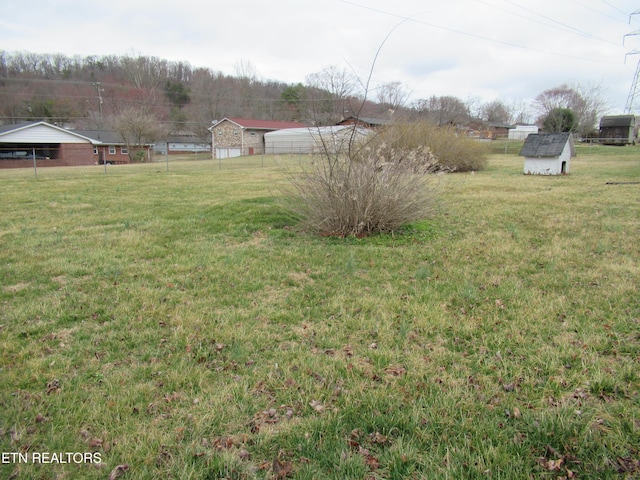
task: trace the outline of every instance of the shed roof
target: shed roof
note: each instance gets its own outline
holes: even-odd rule
[[[571,154],[572,157],[576,155],[573,140],[573,136],[569,131],[562,133],[546,133],[532,134],[528,135],[520,152],[519,156],[544,158],[549,157],[557,157],[561,155],[567,143],[570,142]]]
[[[615,127],[630,127],[636,125],[636,119],[634,115],[616,115],[612,116],[605,116],[601,118],[600,124],[600,128]]]

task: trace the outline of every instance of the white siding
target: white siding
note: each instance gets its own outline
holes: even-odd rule
[[[265,146],[265,153],[269,154],[304,153],[314,153],[326,150],[334,152],[340,151],[348,145],[351,140],[354,126],[333,126],[335,127],[301,128],[282,129],[264,134]],[[362,138],[371,132],[361,128],[356,128],[356,136]]]
[[[528,175],[556,175],[567,174],[569,173],[571,154],[571,148],[568,141],[559,157],[545,157],[541,158],[525,157],[524,169],[524,173]],[[564,172],[563,169],[563,162],[564,164]]]
[[[508,139],[521,140],[525,140],[530,134],[534,134],[538,133],[538,126],[518,126],[514,129],[510,129],[508,135]]]
[[[41,124],[38,124],[24,128],[16,130],[0,136],[0,142],[5,143],[18,143],[41,144],[76,143],[92,143],[89,139],[67,131]]]

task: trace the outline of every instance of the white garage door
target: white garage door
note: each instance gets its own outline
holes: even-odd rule
[[[239,148],[216,148],[216,158],[221,159],[228,158],[237,157],[241,156],[241,149]]]

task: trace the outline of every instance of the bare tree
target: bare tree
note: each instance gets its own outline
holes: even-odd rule
[[[391,110],[392,113],[405,105],[409,97],[409,93],[403,88],[402,83],[397,81],[382,84],[377,90],[377,99],[379,104],[384,108]]]
[[[127,147],[131,161],[142,161],[144,160],[142,147],[153,143],[161,137],[164,133],[160,125],[152,115],[140,109],[130,108],[123,111],[111,119],[112,128],[118,133]]]
[[[469,118],[469,113],[466,104],[456,97],[450,96],[433,96],[428,99],[420,99],[413,104],[413,108],[417,111],[419,117],[436,124],[436,125],[455,124],[465,123]]]
[[[584,87],[578,84],[572,85],[565,84],[546,90],[538,95],[534,100],[532,106],[539,116],[539,124],[544,119],[553,111],[560,109],[567,109],[573,112],[578,125],[576,131],[580,135],[585,136],[592,132],[596,127],[599,118],[606,110],[606,106],[602,94],[600,86],[594,86]]]
[[[584,85],[576,84],[572,86],[582,100],[579,105],[575,105],[573,110],[579,122],[578,129],[578,133],[584,137],[596,130],[600,119],[604,113],[605,114],[608,109],[601,85]]]
[[[521,101],[514,101],[512,104],[512,112],[513,116],[511,122],[517,124],[527,124],[531,122],[530,113],[528,106],[525,102]]]
[[[481,109],[482,119],[487,122],[498,123],[510,123],[512,116],[512,112],[509,106],[500,100],[493,100],[482,105]]]
[[[349,112],[349,98],[356,89],[357,81],[353,73],[346,69],[341,69],[335,66],[329,66],[318,72],[308,75],[305,80],[308,87],[308,101],[311,102],[310,110],[316,113],[313,120],[316,124],[333,123],[347,116]]]

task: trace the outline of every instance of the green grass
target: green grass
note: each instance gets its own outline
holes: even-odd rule
[[[423,478],[612,478],[640,476],[639,278],[640,185],[610,185],[606,182],[640,182],[637,148],[580,147],[567,177],[524,176],[522,159],[512,154],[494,154],[485,172],[437,177],[441,201],[436,216],[393,235],[356,239],[318,238],[300,232],[279,199],[287,171],[306,159],[243,158],[237,168],[229,161],[189,161],[143,165],[98,167],[42,169],[38,170],[0,170],[0,452],[100,452],[103,465],[0,463],[0,478],[106,478],[117,465],[128,464],[124,479],[298,478],[302,479]]]

